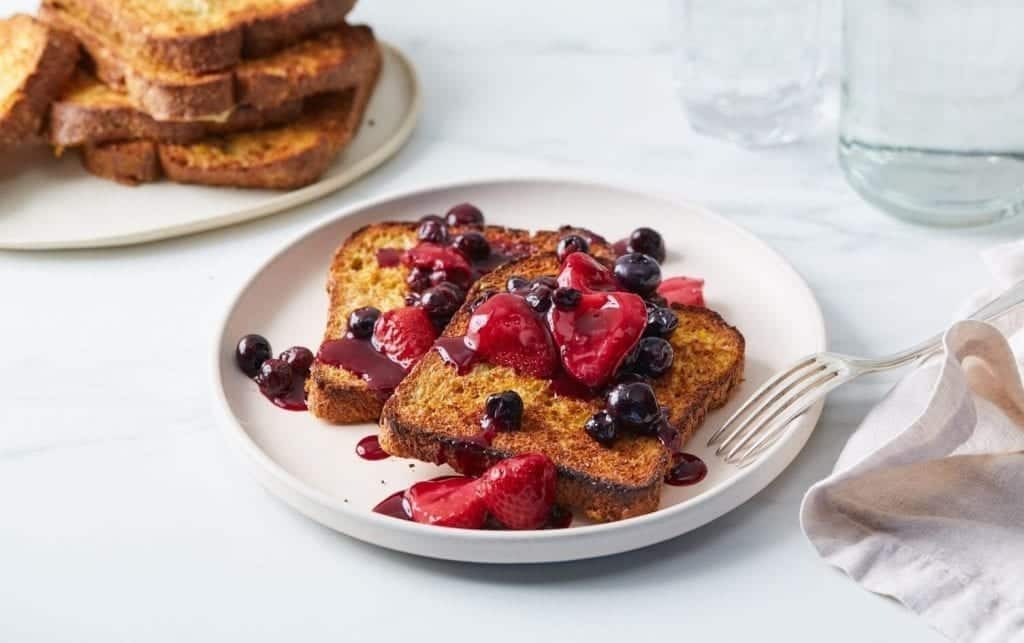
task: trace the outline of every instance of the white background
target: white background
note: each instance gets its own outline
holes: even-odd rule
[[[301,229],[359,198],[440,181],[522,174],[606,178],[704,203],[758,234],[792,261],[812,285],[826,313],[833,349],[873,355],[914,342],[942,327],[959,301],[986,282],[977,250],[1020,234],[1021,223],[970,231],[938,231],[908,226],[874,211],[851,192],[835,165],[833,118],[809,143],[753,153],[691,134],[671,90],[669,13],[663,3],[593,3],[363,0],[355,13],[415,60],[426,92],[423,120],[407,148],[381,170],[333,197],[263,221],[201,236],[119,250],[0,255],[0,641],[289,641],[536,640],[635,641],[659,640],[936,641],[939,637],[897,604],[864,591],[819,560],[799,532],[796,512],[805,489],[828,473],[847,436],[892,381],[878,378],[854,383],[832,396],[816,433],[790,470],[745,506],[689,535],[637,552],[594,561],[540,566],[502,567],[440,562],[396,554],[345,538],[299,516],[263,492],[219,435],[208,375],[214,325],[232,293],[260,261]],[[32,4],[0,3],[3,14]]]

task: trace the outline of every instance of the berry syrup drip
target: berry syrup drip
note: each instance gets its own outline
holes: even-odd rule
[[[485,420],[481,429],[477,434],[454,443],[442,443],[434,463],[439,465],[448,463],[457,470],[468,476],[480,476],[490,467],[499,461],[499,457],[487,454],[487,449],[492,443],[497,431]]]
[[[395,267],[400,264],[404,251],[397,248],[381,248],[377,250],[376,256],[379,267],[384,268]]]
[[[377,435],[370,435],[361,439],[357,444],[355,448],[356,455],[365,460],[375,461],[385,459],[391,456],[381,446]]]
[[[317,359],[325,364],[343,368],[362,377],[370,389],[379,392],[391,392],[402,380],[407,373],[404,369],[379,351],[375,350],[370,341],[346,337],[341,339],[325,341],[320,348]]]
[[[438,352],[445,363],[454,367],[459,375],[464,375],[469,371],[477,359],[477,355],[475,351],[466,344],[464,335],[455,337],[442,337],[435,341],[434,348]]]
[[[672,465],[665,477],[665,483],[674,486],[689,486],[701,482],[706,476],[708,472],[707,465],[697,455],[680,452],[672,455]]]
[[[305,391],[306,375],[300,377],[295,376],[289,389],[284,395],[274,396],[261,389],[261,393],[275,405],[280,408],[291,411],[308,411],[305,395]]]
[[[674,486],[689,486],[701,482],[706,476],[708,472],[707,466],[698,456],[680,451],[681,436],[677,428],[670,423],[667,418],[668,409],[663,407],[663,420],[658,431],[658,436],[665,448],[669,451],[672,463],[664,479],[665,483]]]
[[[587,386],[578,380],[567,374],[564,370],[560,370],[549,382],[549,388],[555,395],[580,400],[586,401],[595,399],[601,396],[601,391]]]

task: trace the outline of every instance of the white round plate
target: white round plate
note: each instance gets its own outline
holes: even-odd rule
[[[179,184],[166,180],[134,187],[124,186],[91,175],[82,168],[76,151],[56,160],[48,148],[0,160],[0,248],[30,250],[119,246],[180,236],[229,225],[279,212],[319,198],[356,180],[392,157],[410,136],[420,112],[421,96],[415,71],[408,59],[393,46],[383,45],[383,68],[358,134],[318,183],[290,191],[240,189]]]
[[[230,305],[216,342],[214,384],[232,444],[240,447],[267,489],[303,514],[342,533],[385,547],[429,557],[476,562],[522,563],[572,560],[628,551],[683,534],[737,507],[773,480],[800,451],[820,415],[820,405],[797,420],[786,435],[754,464],[741,469],[725,464],[704,446],[712,431],[770,374],[806,354],[824,350],[826,341],[822,312],[807,285],[785,260],[754,236],[706,209],[607,186],[575,182],[526,179],[471,183],[434,188],[359,204],[305,233],[262,265]],[[354,453],[356,441],[377,431],[376,425],[334,426],[322,423],[309,414],[284,411],[273,406],[235,366],[232,352],[239,337],[250,332],[264,334],[279,351],[298,343],[317,348],[326,318],[325,276],[334,250],[351,232],[368,224],[441,212],[464,200],[481,207],[490,223],[535,229],[567,224],[586,226],[614,240],[643,224],[660,230],[670,251],[663,274],[705,277],[707,303],[747,337],[746,380],[729,406],[712,414],[685,449],[706,460],[710,472],[703,482],[690,487],[665,487],[658,512],[609,524],[575,524],[568,529],[524,532],[463,530],[422,525],[373,513],[372,507],[391,493],[450,469],[399,458],[365,462]]]

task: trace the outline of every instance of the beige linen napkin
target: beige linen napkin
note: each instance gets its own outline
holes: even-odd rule
[[[945,335],[945,354],[912,372],[870,413],[848,442],[831,475],[809,489],[800,511],[804,532],[820,555],[870,591],[894,597],[952,640],[976,643],[1024,641],[1024,392],[1017,360],[1007,339],[1021,329],[1024,315],[1017,313],[993,325],[970,321],[956,322]],[[1011,244],[985,254],[1001,286],[1024,277],[1024,244]]]

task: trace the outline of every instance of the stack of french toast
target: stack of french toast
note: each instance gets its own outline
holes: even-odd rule
[[[0,147],[48,143],[60,153],[71,147],[77,150],[87,171],[129,185],[167,178],[176,182],[239,187],[291,189],[317,181],[358,131],[381,69],[381,51],[370,27],[345,22],[355,0],[43,0],[37,17],[17,15],[0,23]]]

